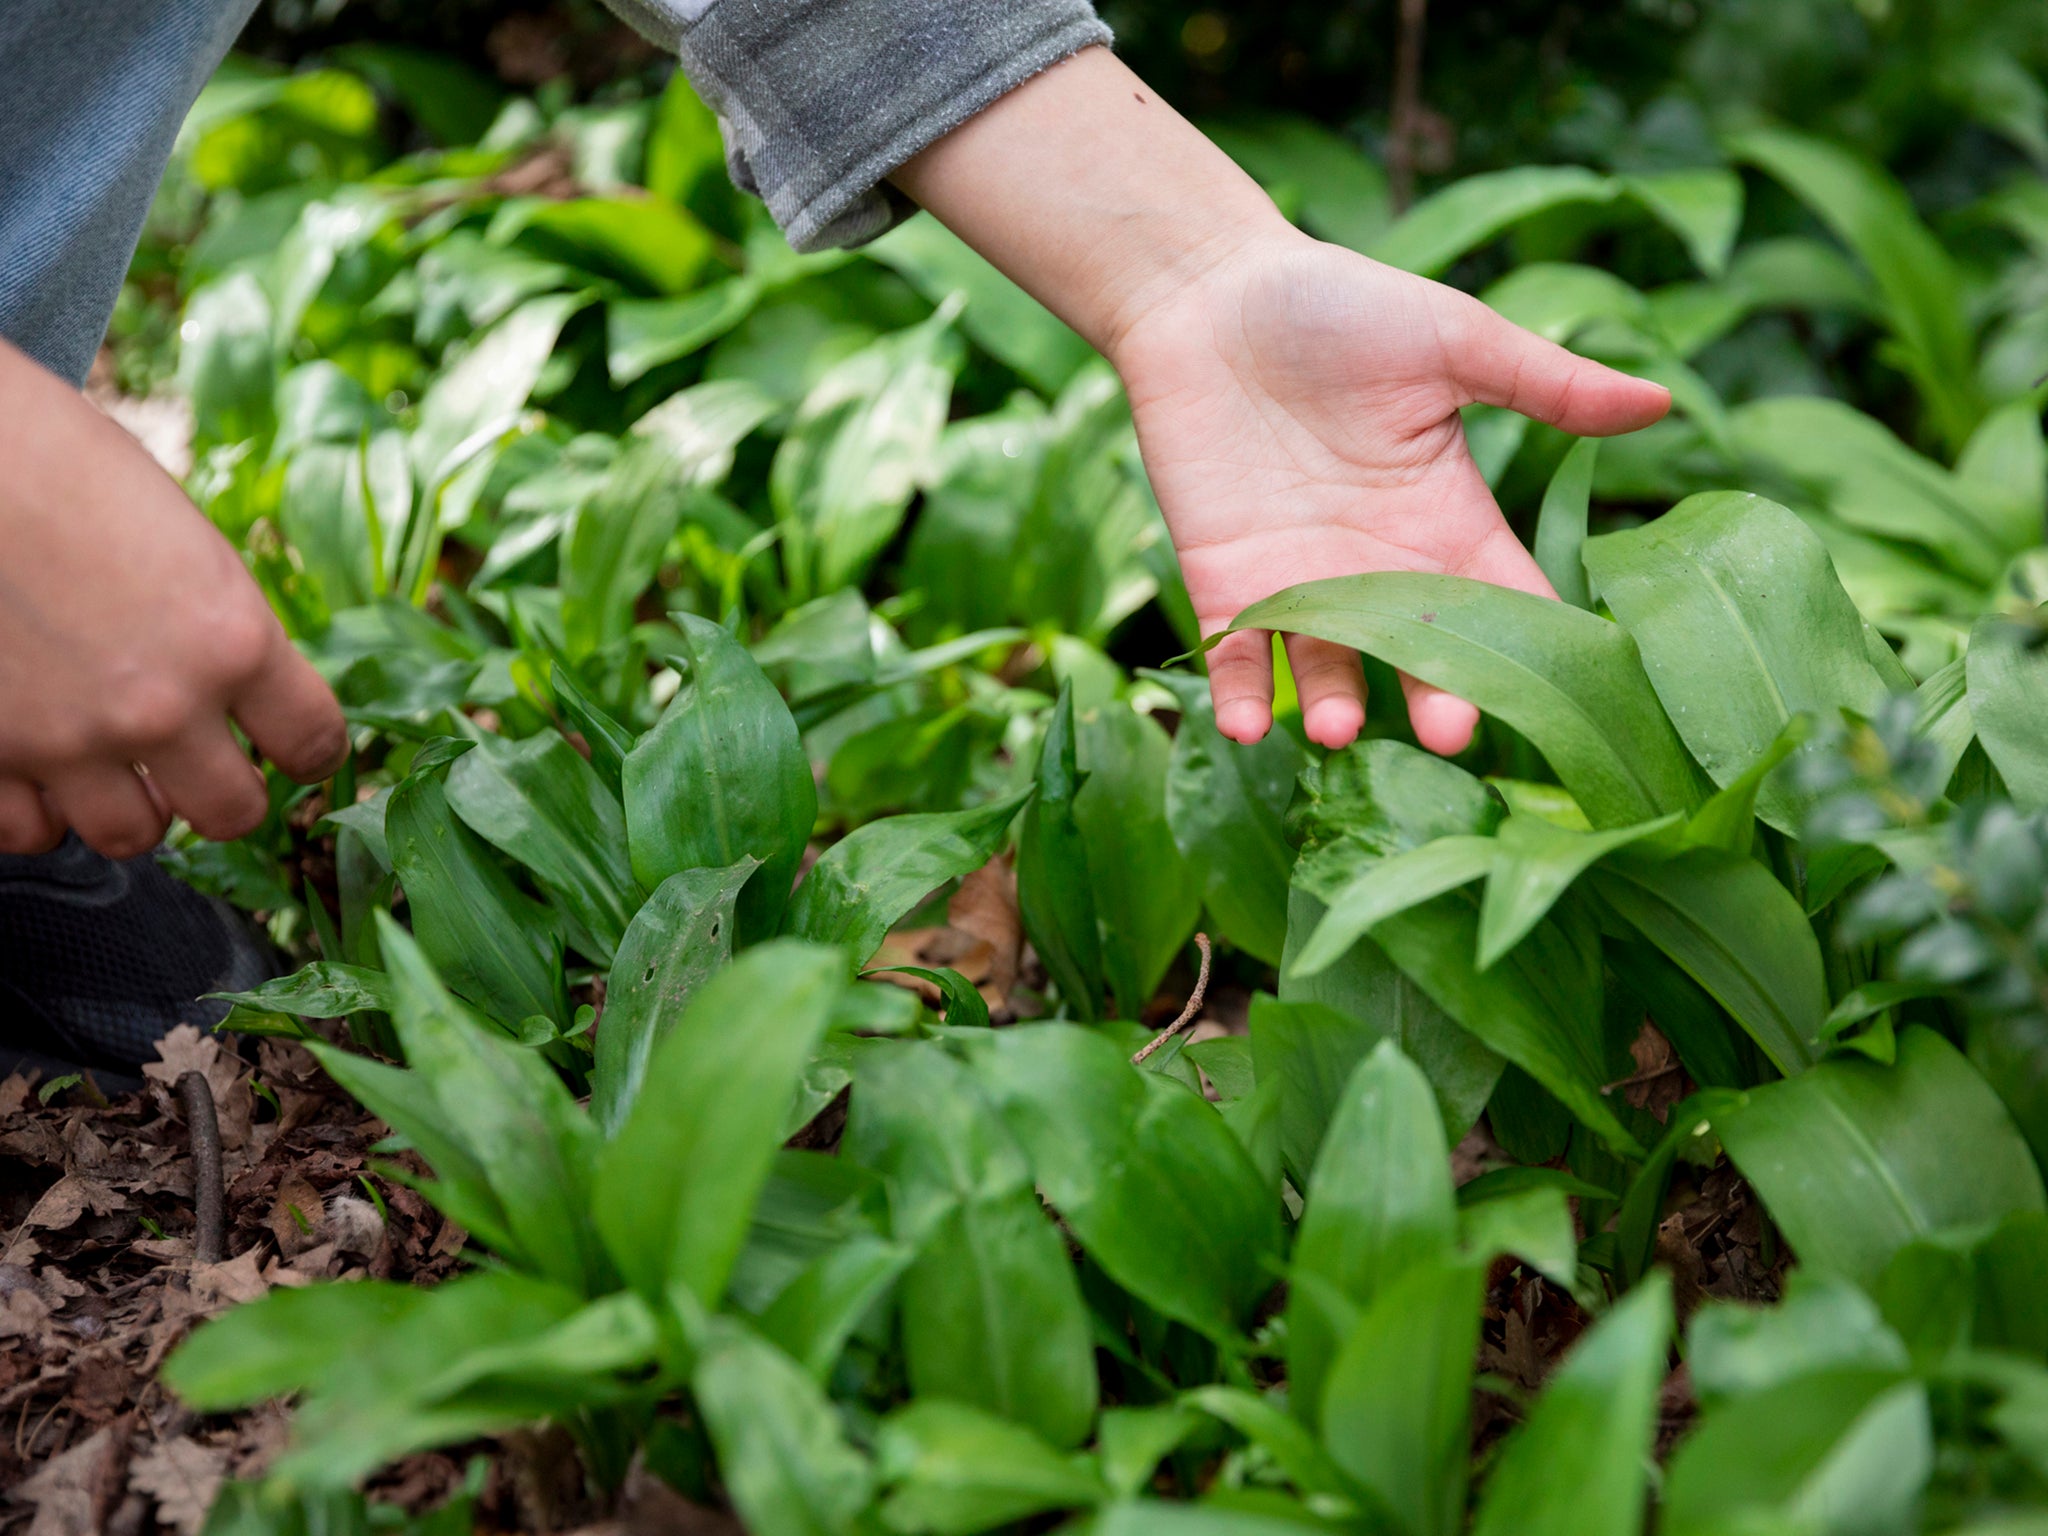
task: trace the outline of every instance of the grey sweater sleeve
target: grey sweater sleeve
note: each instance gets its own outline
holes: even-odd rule
[[[1082,49],[1111,39],[1088,0],[607,0],[635,28],[678,55],[692,83],[721,120],[730,171],[738,185],[761,196],[793,246],[800,252],[860,243],[878,236],[913,210],[884,179],[898,166],[1028,78]]]

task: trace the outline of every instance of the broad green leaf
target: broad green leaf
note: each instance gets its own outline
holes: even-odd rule
[[[592,1208],[595,1222],[623,1276],[651,1300],[673,1291],[691,1293],[705,1308],[716,1306],[746,1234],[753,1206],[784,1136],[783,1121],[799,1078],[845,984],[843,968],[835,952],[781,940],[755,947],[696,990],[679,1022],[654,1046],[638,1098],[600,1157]]]
[[[878,1050],[861,1063],[842,1154],[880,1173],[888,1182],[895,1239],[917,1251],[901,1282],[901,1327],[908,1383],[919,1396],[948,1398],[1028,1425],[1055,1445],[1069,1448],[1084,1438],[1096,1408],[1097,1388],[1087,1315],[1064,1245],[1033,1191],[1026,1157],[967,1071],[933,1044]]]
[[[1568,1193],[1594,1199],[1612,1197],[1574,1178],[1571,1189],[1555,1184],[1536,1184],[1504,1190],[1488,1198],[1468,1199],[1469,1183],[1458,1190],[1460,1242],[1464,1253],[1486,1265],[1503,1256],[1513,1256],[1568,1293],[1578,1284],[1579,1246],[1573,1214],[1567,1203]],[[1544,1173],[1552,1170],[1510,1168],[1500,1173]]]
[[[1207,1505],[1159,1500],[1123,1500],[1110,1505],[1093,1517],[1088,1527],[1094,1536],[1301,1536],[1305,1524],[1315,1518],[1303,1507],[1281,1499],[1261,1506],[1261,1512],[1225,1506],[1219,1497]]]
[[[900,580],[904,589],[922,592],[926,602],[912,623],[930,622],[935,633],[952,624],[966,631],[1006,623],[1016,616],[1012,600],[1019,529],[1034,497],[1052,426],[1046,407],[1035,395],[1020,392],[996,412],[950,423],[940,440],[918,514],[912,525]]]
[[[1299,1184],[1306,1180],[1330,1113],[1352,1068],[1383,1038],[1393,1038],[1432,1081],[1449,1137],[1463,1136],[1483,1111],[1503,1068],[1502,1058],[1466,1030],[1375,944],[1365,939],[1332,967],[1308,978],[1291,978],[1283,955],[1278,1007],[1253,998],[1252,1049],[1260,1082],[1277,1075],[1282,1083],[1281,1125],[1283,1161]],[[1291,933],[1299,945],[1315,923],[1321,904],[1298,888],[1290,893]]]
[[[655,444],[640,441],[623,448],[598,494],[579,507],[559,553],[562,630],[567,657],[576,662],[625,638],[635,622],[636,604],[652,583],[683,511],[686,484],[675,474],[667,451]]]
[[[254,277],[242,270],[201,287],[186,302],[180,327],[178,378],[180,391],[193,405],[196,440],[200,445],[263,437],[270,429],[277,364],[272,336],[273,327],[271,303]]]
[[[1919,1238],[2047,1207],[2040,1176],[2012,1120],[1984,1080],[1954,1048],[1933,1032],[1915,1027],[1899,1035],[1896,1064],[1888,1068],[1860,1057],[1833,1058],[1796,1078],[1751,1090],[1737,1107],[1716,1115],[1713,1128],[1804,1262],[1868,1284],[1899,1249]]]
[[[1638,1536],[1644,1525],[1645,1491],[1672,1328],[1671,1286],[1661,1275],[1635,1288],[1583,1336],[1545,1386],[1526,1424],[1509,1441],[1489,1477],[1473,1529],[1478,1536]]]
[[[1093,354],[1091,348],[1064,323],[937,220],[913,218],[864,248],[865,254],[898,272],[933,304],[944,304],[957,293],[965,306],[960,313],[960,328],[982,348],[1048,395],[1056,394]]]
[[[623,799],[623,775],[624,761],[634,742],[635,736],[587,697],[571,675],[556,663],[551,667],[550,686],[569,727],[581,735],[588,750],[590,763],[614,794]]]
[[[367,1337],[379,1337],[416,1311],[431,1293],[422,1288],[389,1281],[368,1280],[303,1288],[278,1287],[254,1302],[236,1307],[191,1334],[165,1361],[162,1380],[187,1404],[203,1412],[217,1412],[304,1390],[318,1382]]]
[[[302,1018],[334,1018],[369,1012],[388,1012],[392,1003],[392,988],[384,972],[339,962],[319,961],[265,983],[250,991],[206,994],[209,998],[229,1002],[237,1009],[266,1014],[280,1013]]]
[[[1278,113],[1234,116],[1202,123],[1203,130],[1316,236],[1361,251],[1367,251],[1389,224],[1391,213],[1386,175],[1379,163],[1350,140],[1303,116]]]
[[[948,302],[923,325],[886,337],[832,367],[806,396],[774,460],[769,485],[778,523],[782,528],[785,566],[791,589],[799,601],[857,580],[898,531],[913,495],[930,472],[962,351],[951,328],[960,305]]]
[[[1740,1023],[1782,1073],[1792,1074],[1810,1066],[1816,1057],[1829,999],[1818,941],[1799,904],[1762,863],[1715,848],[1693,848],[1672,855],[1663,849],[1638,847],[1609,854],[1592,877],[1592,885],[1620,917],[1694,979]]]
[[[1350,1498],[1344,1478],[1318,1440],[1300,1421],[1270,1400],[1239,1388],[1213,1385],[1194,1388],[1179,1400],[1231,1426],[1265,1453],[1301,1493],[1312,1496]]]
[[[1018,896],[1025,928],[1067,1006],[1084,1021],[1100,1017],[1104,995],[1102,946],[1083,832],[1075,816],[1075,800],[1086,779],[1078,769],[1072,686],[1065,683],[1049,716],[1037,773],[1037,791],[1025,812],[1018,841]]]
[[[1272,1282],[1279,1249],[1278,1206],[1266,1181],[1215,1109],[1177,1083],[1133,1068],[1111,1038],[1064,1024],[1000,1030],[977,1042],[973,1062],[984,1089],[1023,1148],[1038,1186],[1091,1257],[1119,1284],[1143,1302],[1215,1339],[1233,1339]]]
[[[509,1259],[570,1289],[591,1295],[612,1278],[587,1218],[597,1141],[595,1132],[555,1073],[538,1055],[484,1026],[445,990],[419,946],[388,915],[378,914],[378,939],[393,990],[391,1017],[408,1062],[407,1083],[399,1096],[381,1092],[378,1065],[325,1046],[315,1049],[326,1068],[418,1147],[439,1176],[464,1184],[481,1183],[502,1218]],[[434,1161],[438,1153],[448,1158],[446,1170]]]
[[[2043,644],[2040,618],[2027,625],[1989,614],[1974,626],[1966,659],[1968,707],[1975,731],[2018,805],[2030,809],[2048,808],[2048,644]]]
[[[1739,1529],[1738,1521],[1776,1515],[1793,1528],[1847,1536],[1856,1532],[1909,1530],[1912,1512],[1935,1461],[1926,1388],[1893,1372],[1849,1368],[1798,1377],[1707,1416],[1674,1457],[1667,1477],[1662,1529],[1679,1536]]]
[[[988,1004],[972,982],[959,972],[950,968],[935,969],[915,966],[893,966],[862,972],[862,979],[884,974],[901,974],[913,976],[937,988],[943,1001],[944,1023],[956,1027],[988,1027],[990,1020]]]
[[[1480,914],[1477,957],[1478,968],[1486,970],[1519,944],[1585,871],[1609,853],[1670,828],[1676,816],[1599,833],[1573,831],[1534,815],[1511,815],[1496,832]]]
[[[1449,1536],[1461,1523],[1466,1500],[1473,1373],[1485,1272],[1469,1262],[1448,1259],[1417,1264],[1384,1290],[1349,1332],[1329,1369],[1321,1409],[1323,1439],[1333,1461],[1383,1505],[1406,1536]]]
[[[1344,884],[1317,891],[1327,904],[1326,914],[1292,961],[1290,975],[1311,976],[1335,962],[1360,938],[1384,920],[1486,876],[1494,861],[1495,847],[1492,837],[1467,835],[1445,837],[1370,863]]]
[[[1108,1500],[1109,1490],[1084,1457],[1061,1453],[1029,1429],[965,1405],[927,1397],[896,1411],[883,1421],[876,1440],[876,1475],[888,1490],[880,1514],[890,1530],[966,1536],[1058,1509],[1088,1507]]]
[[[743,938],[775,932],[816,813],[816,788],[794,721],[758,665],[729,633],[708,619],[677,613],[680,650],[674,659],[686,676],[658,722],[626,754],[623,772],[624,797],[633,871],[643,888],[652,890],[672,875],[688,869],[728,867],[745,857],[760,859],[762,867],[740,898],[740,919]]]
[[[691,1381],[692,1394],[717,1451],[720,1476],[740,1518],[755,1536],[849,1536],[872,1495],[873,1472],[866,1458],[849,1443],[834,1405],[796,1362],[734,1319],[708,1318]]]
[[[1909,1365],[1907,1352],[1866,1293],[1846,1280],[1819,1270],[1794,1270],[1783,1300],[1769,1307],[1710,1301],[1695,1314],[1688,1327],[1688,1364],[1696,1391],[1710,1409],[1720,1402],[1762,1392],[1802,1376],[1849,1367],[1903,1372]]]
[[[1563,604],[1464,578],[1413,573],[1384,573],[1322,580],[1289,589],[1239,614],[1232,627],[1304,633],[1352,646],[1472,701],[1533,741],[1597,826],[1629,825],[1674,810],[1692,810],[1699,797],[1694,769],[1664,715],[1628,634],[1619,626]]]
[[[1623,181],[1628,193],[1656,218],[1680,238],[1696,266],[1711,278],[1724,276],[1743,216],[1744,202],[1742,183],[1735,172],[1715,166],[1629,175]]]
[[[506,1029],[536,1015],[566,1027],[570,1016],[562,967],[562,941],[552,912],[522,893],[500,867],[488,845],[458,819],[448,804],[444,783],[453,754],[416,768],[392,793],[384,818],[393,866],[406,892],[413,931],[424,953],[449,986]]]
[[[1204,1428],[1203,1416],[1180,1404],[1144,1407],[1116,1407],[1105,1410],[1099,1419],[1096,1452],[1101,1479],[1118,1499],[1130,1498],[1151,1484],[1161,1461]]]
[[[1542,501],[1533,542],[1534,557],[1561,600],[1580,608],[1592,608],[1583,553],[1587,537],[1588,511],[1599,440],[1587,437],[1574,443],[1554,473]]]
[[[1814,724],[1810,716],[1795,716],[1770,745],[1687,820],[1681,838],[1688,845],[1719,849],[1737,855],[1752,851],[1758,833],[1755,825],[1758,796],[1777,768],[1809,739]]]
[[[1201,891],[1198,879],[1183,861],[1167,818],[1165,797],[1172,746],[1161,725],[1122,702],[1111,701],[1076,715],[1077,757],[1083,780],[1073,799],[1073,817],[1084,846],[1100,934],[1104,971],[1120,1017],[1138,1019],[1199,921]]]
[[[517,742],[486,733],[449,770],[445,789],[450,807],[474,831],[525,867],[560,911],[579,950],[600,965],[608,965],[639,897],[627,857],[624,815],[618,799],[592,766],[561,736],[548,732]]]
[[[1391,1041],[1384,1041],[1352,1072],[1319,1150],[1294,1251],[1288,1327],[1289,1382],[1297,1410],[1313,1418],[1327,1372],[1346,1331],[1348,1317],[1332,1314],[1330,1296],[1362,1312],[1414,1267],[1443,1260],[1456,1242],[1457,1213],[1442,1122],[1428,1081]]]
[[[699,988],[732,959],[737,898],[757,866],[749,857],[728,868],[688,870],[667,878],[635,913],[625,929],[608,979],[602,1025],[597,1034],[590,1113],[607,1136],[617,1132],[638,1095],[656,1047],[683,1015]]]
[[[828,1248],[786,1285],[756,1323],[762,1335],[804,1367],[822,1385],[828,1382],[849,1337],[886,1296],[915,1257],[909,1248],[864,1234],[857,1234]]]
[[[557,201],[540,198],[515,198],[502,203],[486,229],[486,239],[496,244],[517,241],[549,258],[572,263],[598,276],[620,280],[643,294],[677,294],[687,291],[713,252],[712,236],[694,217],[662,199],[583,197]]]
[[[1578,166],[1525,166],[1463,178],[1422,200],[1374,242],[1369,252],[1376,259],[1424,276],[1436,276],[1462,256],[1487,244],[1527,217],[1566,205],[1610,202],[1621,192],[1617,182]]]
[[[606,305],[608,375],[615,386],[625,387],[658,366],[698,352],[730,331],[752,311],[760,297],[760,285],[743,276],[716,282],[680,297],[649,299],[618,298]]]
[[[1649,306],[1644,294],[1603,268],[1563,262],[1531,262],[1516,267],[1482,291],[1482,300],[1510,321],[1563,346],[1604,321],[1639,331],[1647,321]],[[1528,418],[1498,407],[1485,407],[1503,414],[1483,419],[1503,423],[1517,447],[1526,434]],[[1482,462],[1483,439],[1472,443],[1475,459]],[[1539,562],[1550,575],[1549,564],[1539,552]],[[1472,437],[1472,418],[1467,417],[1468,437]],[[1577,606],[1590,606],[1567,596]],[[1540,521],[1538,545],[1542,543]]]
[[[441,371],[418,403],[418,425],[410,440],[412,464],[421,482],[431,486],[444,481],[485,444],[514,427],[566,322],[587,301],[583,296],[558,294],[535,298],[517,308],[471,344],[453,365]]]
[[[1961,279],[1947,254],[1922,222],[1904,190],[1882,170],[1847,149],[1781,127],[1756,127],[1728,136],[1732,154],[1764,170],[1798,196],[1862,262],[1883,295],[1888,323],[1905,350],[1905,366],[1925,399],[1932,421],[1951,444],[1959,447],[1984,413],[1984,404],[1976,384],[1971,328],[1965,308]]]
[[[877,950],[893,925],[939,886],[981,868],[999,850],[1023,800],[1018,797],[965,811],[905,815],[881,819],[853,831],[818,858],[800,885],[786,912],[784,931],[811,941],[839,945],[858,966]]]
[[[1173,689],[1183,708],[1165,779],[1164,812],[1180,855],[1202,881],[1204,904],[1227,938],[1237,947],[1270,964],[1278,964],[1285,939],[1288,874],[1293,860],[1281,824],[1304,755],[1293,736],[1276,729],[1252,747],[1232,742],[1217,732],[1205,679],[1184,673],[1147,673]]]
[[[1736,492],[1696,495],[1644,526],[1588,542],[1586,562],[1603,598],[1639,645],[1645,669],[1680,737],[1717,785],[1726,786],[1765,753],[1800,713],[1833,722],[1844,708],[1868,716],[1887,691],[1866,653],[1861,617],[1836,579],[1825,548],[1797,517],[1776,503]],[[1806,806],[1784,775],[1765,781],[1758,795],[1758,815],[1788,833],[1800,825]]]

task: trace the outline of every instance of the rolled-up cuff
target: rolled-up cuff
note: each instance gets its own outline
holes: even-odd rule
[[[875,239],[914,209],[884,178],[911,157],[1024,81],[1086,47],[1111,40],[1088,0],[716,0],[681,28],[676,47],[691,81],[720,117],[734,181],[761,196],[793,247],[803,252]]]

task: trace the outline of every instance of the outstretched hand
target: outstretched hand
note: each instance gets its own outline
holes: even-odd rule
[[[1291,232],[1248,248],[1139,316],[1110,349],[1130,394],[1142,449],[1205,637],[1223,630],[1243,608],[1299,581],[1385,570],[1444,572],[1554,597],[1538,565],[1507,524],[1468,451],[1457,410],[1474,402],[1507,407],[1579,435],[1607,435],[1642,428],[1666,414],[1668,391],[1579,357],[1514,325],[1458,291]],[[1330,748],[1350,743],[1365,723],[1366,687],[1356,651],[1296,634],[1285,639],[1308,737]],[[1255,742],[1270,728],[1273,685],[1269,636],[1252,631],[1226,637],[1207,654],[1218,728],[1233,740]],[[1472,705],[1404,675],[1402,682],[1415,735],[1430,750],[1452,754],[1468,744],[1478,716]]]

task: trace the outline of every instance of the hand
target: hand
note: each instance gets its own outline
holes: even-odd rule
[[[68,827],[109,858],[137,857],[157,846],[174,812],[204,835],[225,840],[252,831],[268,811],[264,780],[229,730],[231,716],[272,762],[304,782],[324,777],[338,767],[348,748],[344,720],[324,683],[290,643],[233,549],[134,441],[60,380],[0,342],[0,744],[0,853],[32,853],[51,847]]]
[[[1504,519],[1467,449],[1457,411],[1473,401],[1507,407],[1582,436],[1640,429],[1666,414],[1668,391],[1586,360],[1513,325],[1465,294],[1291,232],[1261,239],[1141,314],[1115,337],[1110,350],[1129,391],[1142,449],[1205,637],[1221,630],[1245,607],[1299,581],[1382,570],[1441,571],[1554,597],[1544,575]],[[1367,697],[1358,654],[1322,639],[1286,637],[1308,737],[1331,748],[1349,744],[1363,727]],[[1228,636],[1207,655],[1218,727],[1227,737],[1254,742],[1271,726],[1271,644],[1263,632]],[[1478,717],[1472,705],[1403,675],[1411,724],[1424,747],[1451,754],[1468,744]]]

